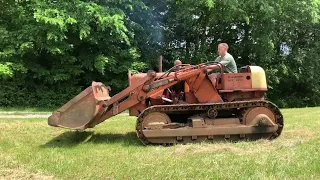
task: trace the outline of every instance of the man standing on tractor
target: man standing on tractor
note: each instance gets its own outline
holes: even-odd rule
[[[171,97],[174,101],[179,101],[179,99],[182,99],[184,95],[184,84],[186,83],[182,82],[178,82],[178,83],[172,86],[172,90]],[[175,71],[177,71],[181,70],[182,61],[178,59],[174,61]]]
[[[224,71],[227,73],[237,73],[237,67],[234,59],[232,55],[228,53],[228,49],[229,47],[227,43],[220,43],[218,46],[218,51],[219,57],[216,58],[215,62],[222,63],[220,64],[224,65]]]

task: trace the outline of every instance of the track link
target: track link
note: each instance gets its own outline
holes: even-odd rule
[[[267,135],[267,139],[274,139],[278,137],[281,133],[284,126],[283,117],[279,109],[276,105],[271,102],[267,101],[240,101],[236,102],[230,102],[216,103],[194,104],[188,104],[166,105],[160,105],[152,106],[144,110],[138,117],[136,124],[136,132],[138,137],[144,145],[153,144],[172,144],[173,140],[175,143],[173,144],[179,144],[179,141],[175,141],[176,137],[164,138],[161,140],[166,143],[154,143],[149,140],[143,133],[143,127],[142,125],[145,117],[149,114],[153,112],[159,112],[163,113],[168,114],[176,112],[188,112],[193,111],[195,114],[204,112],[210,109],[216,109],[217,111],[227,109],[238,109],[239,112],[245,110],[249,108],[260,107],[265,107],[269,109],[274,113],[276,122],[278,126],[278,130],[274,133],[268,136]],[[203,141],[207,140],[206,136],[192,141],[196,143]],[[250,135],[243,138],[245,139],[249,139]],[[239,135],[239,139],[243,139]],[[261,136],[262,139],[266,137]]]

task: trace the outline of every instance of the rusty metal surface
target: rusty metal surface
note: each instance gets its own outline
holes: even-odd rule
[[[92,90],[94,97],[97,101],[106,101],[110,99],[111,97],[109,95],[109,91],[111,91],[111,88],[109,86],[105,86],[103,83],[99,82],[97,82],[93,81],[92,84]]]
[[[223,102],[219,94],[208,78],[205,78],[202,82],[198,90],[195,92],[194,93],[195,96],[200,103],[218,102]]]
[[[162,55],[160,55],[158,61],[158,72],[162,72]]]
[[[96,105],[96,101],[94,97],[93,91],[91,86],[90,86],[60,108],[51,115],[48,120],[48,124],[52,126],[81,130],[85,129],[87,124],[94,118],[97,113],[100,107]]]
[[[102,102],[110,100],[109,91],[112,89],[108,86],[106,86],[100,82],[93,81],[91,86],[86,89],[80,93],[60,108],[54,112],[52,114],[48,119],[48,125],[54,126],[73,129],[78,130],[83,130],[87,128],[92,121],[103,108],[102,107],[103,103]]]
[[[221,79],[222,77],[222,89],[226,90],[241,89],[250,89],[252,88],[251,73],[231,73],[227,74],[222,74]]]
[[[48,120],[48,125],[80,130],[91,128],[107,119],[120,113],[127,109],[130,109],[130,115],[138,116],[136,127],[137,134],[143,144],[157,144],[198,142],[206,140],[225,139],[257,139],[262,138],[269,139],[273,139],[277,137],[281,134],[283,127],[283,118],[279,109],[272,103],[264,100],[264,92],[268,89],[252,89],[251,82],[250,73],[226,74],[222,74],[222,79],[218,74],[207,75],[208,70],[217,69],[223,70],[220,64],[201,64],[199,65],[182,65],[177,69],[174,68],[169,71],[162,73],[156,73],[153,71],[132,75],[128,72],[129,83],[129,87],[120,92],[112,97],[109,96],[110,87],[108,87],[99,82],[95,82],[89,87],[52,114]],[[173,86],[180,82],[184,84],[184,91],[182,95],[173,92],[168,93]]]
[[[136,125],[136,129],[137,135],[143,144],[161,144],[180,143],[197,142],[219,138],[223,137],[229,139],[258,139],[262,138],[269,139],[273,139],[277,137],[281,134],[283,127],[283,117],[280,111],[277,106],[270,102],[266,101],[246,101],[244,102],[214,103],[206,104],[181,105],[177,105],[155,106],[148,108],[143,112],[139,115]],[[205,128],[200,128],[200,130],[195,130],[191,127],[182,127],[180,132],[178,127],[175,131],[171,131],[164,129],[162,136],[159,129],[153,135],[151,130],[146,131],[142,126],[144,119],[149,113],[156,112],[160,112],[169,114],[175,112],[188,112],[192,111],[194,115],[195,114],[205,112],[212,108],[217,110],[230,109],[237,109],[242,112],[248,108],[260,107],[267,108],[269,111],[263,110],[268,114],[270,109],[270,111],[275,118],[274,121],[274,126],[257,126],[257,127],[250,125],[246,126],[245,124],[237,125],[233,125],[225,127],[227,125],[223,125],[225,129],[221,127],[217,126],[213,126],[205,131],[207,133],[203,133]],[[196,138],[191,136],[198,136]],[[243,119],[242,122],[246,122]],[[188,136],[188,132],[190,133]]]
[[[144,118],[143,126],[142,124],[143,128],[148,128],[149,124],[152,123],[161,123],[166,124],[171,123],[169,116],[166,114],[158,112],[154,112],[149,114]]]
[[[142,77],[138,83],[133,84],[127,88],[115,95],[111,97],[108,101],[104,101],[103,105],[104,107],[105,108],[100,108],[100,113],[96,115],[93,119],[87,126],[91,128],[100,123],[111,117],[120,113],[131,107],[135,106],[140,102],[145,100],[145,96],[144,96],[139,93],[143,94],[142,90],[142,86],[147,82],[151,80],[157,76],[157,75],[154,71],[150,71],[143,77]]]
[[[268,116],[268,117],[271,121],[276,122],[276,118],[274,113],[268,108],[264,107],[253,107],[255,108],[251,108],[247,110],[246,111],[243,117],[245,121],[244,124],[248,124],[248,125],[252,124],[252,123],[257,115],[259,114],[263,114],[267,116]]]
[[[221,93],[220,94],[226,101],[230,102],[235,101],[252,100],[264,100],[264,92],[262,91],[245,92],[244,92],[238,91],[239,92],[235,92]]]
[[[239,125],[241,124],[239,118],[222,118],[212,119],[206,118],[205,121],[207,125],[231,125],[229,124]]]
[[[142,130],[144,135],[149,138],[155,138],[172,137],[176,137],[180,136],[184,137],[197,136],[207,136],[214,135],[212,136],[223,135],[233,135],[248,134],[252,134],[252,132],[255,132],[256,134],[273,133],[278,129],[277,125],[269,127],[263,128],[257,131],[257,127],[253,126],[237,125],[239,126],[214,126],[203,128],[189,128],[187,127],[175,129],[168,129],[146,130]]]

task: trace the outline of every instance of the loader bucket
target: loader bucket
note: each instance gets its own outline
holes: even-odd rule
[[[95,117],[99,112],[103,110],[101,101],[108,100],[110,99],[109,92],[111,87],[107,87],[101,83],[97,82],[92,82],[92,86],[89,87],[76,96],[60,108],[54,112],[52,114],[48,119],[48,124],[51,126],[60,127],[78,130],[83,130],[87,128],[90,123]]]

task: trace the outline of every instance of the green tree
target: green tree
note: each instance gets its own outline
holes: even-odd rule
[[[0,73],[3,86],[0,100],[2,105],[29,105],[52,106],[60,104],[74,95],[90,84],[91,80],[101,81],[113,87],[116,92],[127,85],[124,83],[118,83],[125,80],[128,69],[137,70],[146,68],[146,65],[138,61],[140,54],[134,41],[134,32],[126,27],[127,23],[126,16],[121,6],[130,6],[130,3],[120,3],[113,5],[100,5],[97,3],[77,0],[67,1],[46,1],[34,0],[32,1],[1,1],[2,7],[0,23]],[[27,102],[23,98],[28,94],[30,94]],[[18,96],[16,91],[22,91]]]
[[[246,65],[258,65],[262,67],[266,70],[269,87],[268,98],[283,107],[287,107],[315,105],[319,105],[319,91],[320,85],[318,80],[313,78],[318,76],[319,58],[316,54],[318,53],[319,35],[319,1],[315,0],[301,1],[268,1],[264,0],[260,1],[252,0],[241,1],[231,0],[226,1],[220,0],[211,0],[191,1],[182,0],[178,1],[165,1],[170,8],[166,16],[166,41],[165,46],[166,58],[181,58],[184,62],[191,63],[198,63],[213,60],[216,56],[217,44],[221,42],[227,42],[230,46],[230,52],[235,58],[239,67]],[[289,51],[285,53],[281,48],[289,48]]]

